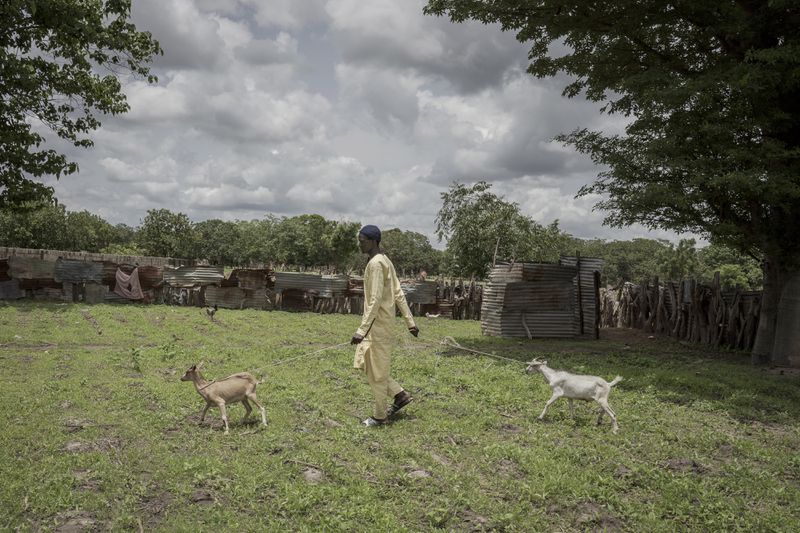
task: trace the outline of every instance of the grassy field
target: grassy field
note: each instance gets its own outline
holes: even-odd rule
[[[379,428],[362,428],[358,421],[370,413],[370,394],[364,378],[351,368],[353,351],[348,346],[281,364],[274,363],[348,340],[359,319],[351,316],[220,310],[213,324],[199,308],[25,303],[0,305],[0,530],[269,531],[800,531],[800,389],[797,376],[753,368],[742,354],[717,353],[630,331],[606,331],[600,341],[520,341],[481,337],[478,323],[421,318],[421,340],[432,344],[449,334],[464,346],[520,360],[519,364],[420,343],[405,333],[399,320],[393,373],[417,398],[392,424]],[[204,426],[197,425],[203,401],[190,384],[178,381],[185,368],[202,359],[209,379],[248,369],[266,380],[257,391],[267,409],[268,427],[242,423],[242,405],[230,407],[231,433],[223,436],[218,410],[211,410]],[[613,436],[607,417],[601,427],[594,425],[595,405],[578,403],[574,420],[564,399],[552,406],[544,422],[536,419],[551,392],[540,375],[525,375],[523,361],[545,356],[553,367],[610,378],[624,376],[609,398],[622,428]]]

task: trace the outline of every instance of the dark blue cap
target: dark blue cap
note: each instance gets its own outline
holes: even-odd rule
[[[376,226],[372,225],[367,225],[362,227],[359,233],[363,235],[369,239],[380,243],[381,237],[381,233],[380,229]]]

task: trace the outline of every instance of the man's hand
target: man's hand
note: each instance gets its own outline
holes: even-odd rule
[[[355,333],[352,337],[350,343],[352,345],[359,344],[363,341],[364,337],[361,335],[357,333]]]
[[[418,327],[417,326],[413,326],[413,327],[408,328],[410,333],[415,337],[418,337],[419,331],[420,331]]]

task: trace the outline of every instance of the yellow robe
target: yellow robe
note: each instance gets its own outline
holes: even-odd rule
[[[394,334],[395,309],[399,308],[406,325],[410,328],[416,325],[401,288],[395,269],[389,258],[382,254],[376,254],[366,266],[364,278],[364,308],[362,321],[356,333],[364,336],[364,340],[357,346],[354,359],[354,367],[365,371],[374,396],[373,418],[386,419],[387,397],[393,397],[404,389],[390,377],[391,363],[391,346]]]

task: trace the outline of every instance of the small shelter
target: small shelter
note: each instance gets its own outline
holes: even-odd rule
[[[556,338],[586,337],[595,338],[599,337],[599,275],[603,265],[603,259],[572,257],[564,257],[557,263],[499,263],[492,269],[483,296],[481,311],[481,327],[484,335],[505,337]]]

